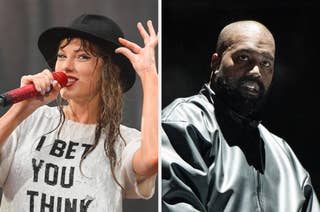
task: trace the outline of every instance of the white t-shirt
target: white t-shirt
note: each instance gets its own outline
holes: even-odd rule
[[[125,187],[124,191],[117,185],[112,177],[109,160],[104,151],[104,134],[100,139],[99,144],[83,161],[80,169],[81,155],[93,144],[94,138],[95,125],[77,123],[66,119],[58,139],[58,130],[48,134],[59,122],[59,110],[55,107],[43,106],[38,109],[17,127],[5,143],[1,151],[0,162],[0,185],[3,190],[3,195],[0,208],[0,212],[22,212],[26,211],[37,212],[75,211],[80,212],[88,211],[93,212],[122,211],[122,198],[151,198],[153,194],[156,175],[146,178],[136,176],[132,167],[132,159],[135,152],[140,145],[140,131],[120,125],[121,134],[127,144],[117,141],[116,150],[119,162],[116,171],[117,180]]]

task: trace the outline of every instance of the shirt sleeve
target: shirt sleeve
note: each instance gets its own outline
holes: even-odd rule
[[[153,196],[155,190],[155,186],[156,174],[150,177],[139,176],[134,172],[132,163],[133,157],[135,153],[141,145],[141,136],[139,131],[137,130],[126,128],[128,129],[121,132],[126,144],[122,153],[121,162],[122,160],[121,169],[121,177],[124,181],[125,189],[124,193],[126,198],[139,198],[148,199]]]
[[[212,115],[214,111],[213,105],[200,95],[197,95],[190,98],[183,98],[177,99],[168,106],[162,112],[161,146],[162,176],[162,210],[165,212],[178,212],[182,211],[186,212],[207,211],[207,203],[213,194],[212,190],[211,181],[215,164],[215,158],[218,145],[216,145],[219,139],[219,135],[217,131],[217,127]]]
[[[14,158],[15,153],[18,145],[18,142],[20,133],[20,127],[19,125],[7,139],[1,149],[0,154],[0,187],[3,187],[8,176],[11,165]]]
[[[7,139],[4,144],[0,150],[0,187],[3,187],[7,178],[9,174],[9,172],[17,150],[22,144],[21,139],[26,137],[30,132],[30,128],[34,127],[33,126],[32,124],[34,120],[34,117],[38,114],[35,112],[32,114],[20,123]]]
[[[164,121],[162,124],[161,140],[162,144],[161,156],[162,160],[162,208],[164,212],[177,212],[184,211],[189,212],[206,211],[206,204],[207,200],[210,195],[209,182],[208,178],[210,175],[209,167],[213,164],[213,153],[209,151],[212,147],[206,148],[206,144],[210,145],[210,142],[204,142],[205,138],[201,136],[195,127],[184,121]]]

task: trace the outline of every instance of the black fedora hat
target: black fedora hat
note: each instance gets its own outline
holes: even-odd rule
[[[75,19],[68,27],[54,27],[47,30],[42,33],[39,38],[38,42],[38,46],[46,61],[50,68],[54,69],[55,65],[57,52],[60,41],[65,38],[70,37],[76,37],[83,38],[100,46],[108,48],[111,48],[112,52],[117,48],[121,46],[117,39],[120,37],[125,37],[121,29],[114,21],[107,17],[101,15],[89,14],[83,14]],[[122,88],[124,92],[128,91],[133,85],[136,77],[136,75],[131,63],[126,57],[121,54],[112,53],[113,62],[119,66],[121,71],[120,74]]]

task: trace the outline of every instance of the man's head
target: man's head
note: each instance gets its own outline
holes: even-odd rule
[[[221,99],[235,110],[245,116],[250,116],[258,111],[271,84],[273,76],[275,49],[275,41],[270,31],[263,25],[255,21],[239,21],[230,24],[223,28],[218,39],[216,53],[213,54],[211,63],[212,71],[210,86]]]

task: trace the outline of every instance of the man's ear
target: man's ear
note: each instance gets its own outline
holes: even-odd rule
[[[220,59],[218,53],[213,53],[211,59],[211,65],[210,63],[211,68],[210,81],[210,87],[212,83],[213,84],[216,75],[219,70],[220,63]]]
[[[212,71],[216,71],[219,67],[220,63],[220,58],[218,54],[219,53],[213,53],[211,59],[211,69]]]

